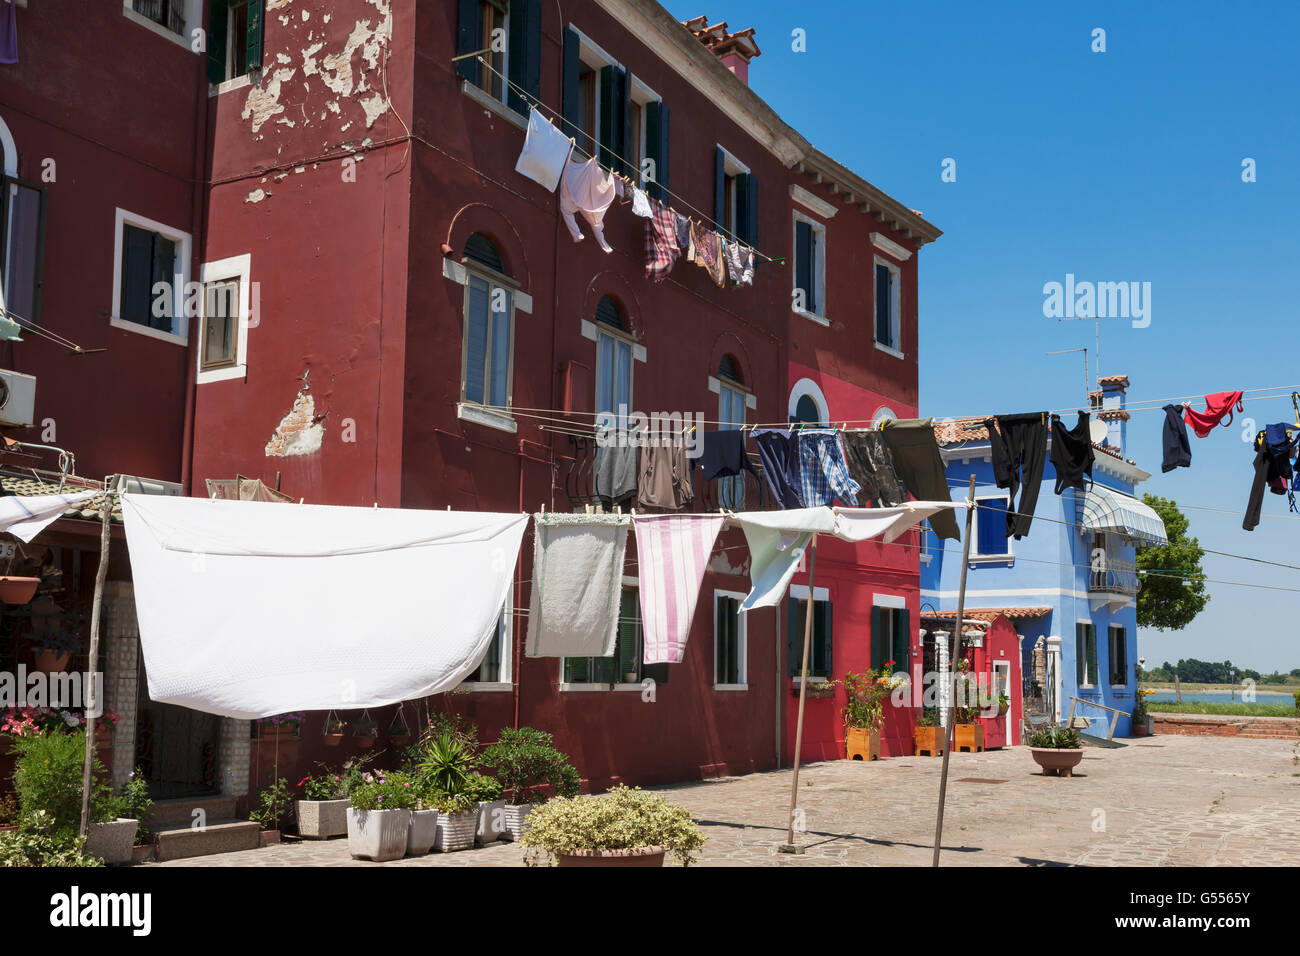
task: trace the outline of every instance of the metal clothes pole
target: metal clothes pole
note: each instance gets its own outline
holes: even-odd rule
[[[960,651],[964,619],[966,589],[970,541],[975,510],[975,495],[976,477],[973,473],[970,477],[966,525],[963,547],[959,592],[955,624],[949,657],[950,675],[956,667]],[[955,685],[948,696],[949,704],[947,709],[946,736],[942,759],[941,778],[932,866],[938,868],[939,862],[950,753],[952,748],[954,733]]]
[[[803,641],[801,678],[793,766],[792,786],[788,820],[787,843],[779,848],[781,852],[792,853],[800,852],[794,843],[794,815],[797,807],[799,774],[805,698],[808,679],[808,667],[813,615],[813,604],[817,533],[814,531],[810,543],[810,557],[808,585]]]
[[[101,509],[101,530],[99,563],[97,568],[91,617],[88,668],[86,683],[86,742],[83,775],[82,801],[79,833],[83,838],[88,834],[90,799],[95,753],[95,742],[96,720],[94,714],[99,704],[100,689],[96,678],[98,667],[101,608],[109,557],[112,499],[109,480],[106,476],[104,485],[105,493]]]

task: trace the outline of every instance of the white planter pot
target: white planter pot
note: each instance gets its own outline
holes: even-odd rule
[[[476,842],[480,845],[485,845],[501,838],[505,829],[505,814],[506,800],[501,800],[478,802],[478,817],[476,831]]]
[[[438,810],[416,810],[411,812],[411,817],[406,850],[407,855],[413,855],[418,856],[427,854],[435,842],[439,815]]]
[[[132,849],[137,831],[138,821],[134,819],[119,818],[115,821],[90,825],[85,846],[86,855],[101,858],[106,864],[113,865],[133,862]]]
[[[474,844],[478,817],[477,810],[459,813],[439,813],[436,824],[437,832],[434,847],[436,852],[449,852],[472,848]]]
[[[533,808],[532,803],[522,805],[505,805],[503,816],[504,822],[504,830],[501,836],[502,841],[519,842],[527,828],[527,818]]]
[[[302,838],[313,839],[324,839],[332,837],[346,835],[348,831],[347,813],[349,803],[347,799],[324,801],[296,801],[296,810],[299,834]]]
[[[395,810],[360,810],[349,808],[347,814],[348,847],[350,855],[355,858],[365,858],[378,862],[398,859],[405,855],[409,835],[411,811],[407,809]]]

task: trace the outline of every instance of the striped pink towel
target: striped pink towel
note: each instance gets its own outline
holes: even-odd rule
[[[639,590],[644,641],[643,663],[681,663],[704,575],[713,546],[725,520],[723,515],[695,515],[639,515],[634,517],[640,585]]]

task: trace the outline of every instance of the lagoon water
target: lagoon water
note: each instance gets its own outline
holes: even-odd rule
[[[1184,702],[1210,703],[1242,703],[1242,693],[1239,691],[1230,696],[1226,693],[1201,692],[1195,693],[1183,692],[1181,696]],[[1295,702],[1291,695],[1257,692],[1253,703],[1263,705],[1282,705],[1293,706]],[[1176,700],[1175,692],[1162,690],[1148,697],[1148,702],[1172,702]]]

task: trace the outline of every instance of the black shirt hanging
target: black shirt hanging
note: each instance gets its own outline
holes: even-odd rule
[[[1067,486],[1087,491],[1088,485],[1083,480],[1083,475],[1087,474],[1090,485],[1092,478],[1092,470],[1095,459],[1090,430],[1090,414],[1080,411],[1075,429],[1067,429],[1058,416],[1053,416],[1051,427],[1051,460],[1056,472],[1055,494],[1060,495]]]

